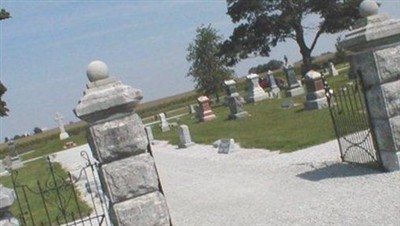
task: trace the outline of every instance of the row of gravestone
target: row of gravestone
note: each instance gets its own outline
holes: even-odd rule
[[[260,78],[258,74],[251,74],[246,77],[248,88],[246,99],[240,96],[237,90],[235,80],[228,80],[224,81],[224,85],[227,95],[224,104],[229,107],[230,111],[229,119],[238,119],[246,117],[250,114],[243,110],[243,103],[253,103],[272,98],[280,98],[281,91],[272,72],[268,70],[267,75],[268,82],[270,85],[270,91],[266,92],[259,84]],[[324,85],[321,73],[312,70],[306,74],[304,81],[307,91],[306,100],[304,104],[306,110],[319,109],[327,107],[327,100],[324,93]],[[216,118],[216,117],[211,108],[211,100],[206,96],[200,96],[197,100],[197,105],[189,105],[189,113],[194,115],[202,122],[210,121]],[[296,77],[294,67],[286,62],[283,68],[287,81],[287,86],[286,93],[288,97],[298,96],[304,94],[304,88],[301,83]],[[170,130],[171,125],[168,121],[165,113],[159,113],[161,131],[165,132]],[[330,66],[330,70],[335,77],[338,73],[331,61]]]
[[[304,103],[304,108],[307,110],[320,109],[328,107],[327,99],[325,95],[324,82],[322,75],[316,71],[312,70],[305,74],[304,81],[306,92],[306,99]],[[229,119],[238,119],[243,118],[249,115],[246,111],[243,110],[243,105],[246,101],[240,95],[237,91],[235,80],[228,80],[224,82],[227,91],[226,104],[230,110]],[[247,75],[247,79],[249,86],[247,100],[247,103],[253,103],[270,98],[277,97],[279,98],[280,89],[275,82],[271,82],[271,89],[270,93],[266,93],[260,86],[258,82],[259,76],[256,74]],[[198,106],[190,107],[195,109],[196,114],[200,121],[204,122],[214,120],[216,117],[211,108],[211,100],[205,96],[201,96],[197,99],[198,103]],[[295,76],[293,66],[283,68],[287,76],[288,86],[287,92],[289,96],[296,96],[304,93],[304,88]],[[275,81],[274,75],[270,71],[268,74],[270,81]]]

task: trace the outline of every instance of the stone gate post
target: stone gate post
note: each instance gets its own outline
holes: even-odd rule
[[[144,127],[141,118],[133,111],[142,98],[142,91],[123,84],[114,78],[109,77],[107,65],[100,61],[94,61],[88,65],[87,74],[90,82],[87,86],[83,96],[74,110],[75,115],[88,123],[88,141],[94,156],[100,163],[99,175],[103,190],[110,200],[110,219],[115,226],[150,225],[170,225],[171,221],[167,205],[161,187],[153,156],[146,151],[148,143]]]
[[[385,169],[390,171],[399,170],[400,142],[400,19],[390,19],[386,14],[378,14],[378,6],[376,2],[372,0],[364,0],[361,4],[359,9],[360,13],[363,18],[358,21],[340,44],[343,48],[352,52],[351,66],[352,70],[360,76],[362,80],[372,129],[375,135],[376,145],[381,158],[382,163]]]

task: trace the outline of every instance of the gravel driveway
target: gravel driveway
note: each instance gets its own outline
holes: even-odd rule
[[[361,166],[353,165],[340,162],[337,141],[333,141],[289,154],[280,154],[259,149],[241,149],[229,154],[218,154],[217,149],[209,145],[195,145],[186,149],[180,149],[163,141],[158,141],[152,147],[164,191],[171,214],[174,226],[205,226],[214,225],[218,226],[279,225],[400,225],[400,172],[384,173]]]

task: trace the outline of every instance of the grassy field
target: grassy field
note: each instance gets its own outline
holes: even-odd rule
[[[295,107],[290,109],[285,109],[281,107],[282,103],[288,98],[266,100],[252,104],[248,104],[244,105],[244,110],[248,112],[252,116],[238,120],[229,120],[229,108],[219,105],[213,105],[213,111],[218,116],[216,120],[205,123],[200,123],[192,116],[186,116],[179,119],[179,123],[188,125],[190,129],[193,141],[197,143],[210,144],[219,139],[224,138],[234,138],[236,142],[240,143],[242,147],[251,148],[263,148],[271,150],[278,150],[282,152],[289,152],[325,142],[335,138],[334,130],[328,109],[305,111],[303,105],[306,96],[302,95],[292,99],[295,103]],[[167,140],[174,144],[178,144],[179,140],[177,127],[168,132],[162,133],[156,125],[153,130],[156,139]],[[341,72],[341,76],[331,77],[327,79],[332,88],[336,88],[349,82],[345,75],[347,70]]]

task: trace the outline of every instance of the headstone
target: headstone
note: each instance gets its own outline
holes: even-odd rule
[[[196,114],[196,111],[195,106],[197,105],[193,104],[190,104],[189,107],[189,114]]]
[[[75,115],[88,123],[88,141],[94,156],[99,163],[99,178],[104,192],[109,199],[109,205],[110,219],[113,225],[171,225],[170,216],[157,171],[154,159],[149,151],[147,138],[142,120],[134,110],[143,97],[141,90],[135,89],[122,83],[114,78],[109,78],[107,65],[100,61],[94,61],[88,65],[87,74],[90,82],[74,111]]]
[[[194,144],[191,139],[191,135],[189,129],[187,125],[180,125],[179,128],[179,134],[180,142],[179,147],[182,148],[186,148],[190,146],[194,145]]]
[[[306,96],[306,100],[304,104],[306,110],[320,109],[328,107],[328,104],[327,99],[325,93],[323,80],[321,74],[316,71],[312,70],[308,72],[307,72],[304,78],[306,88],[307,92]]]
[[[226,94],[228,97],[234,95],[239,95],[237,91],[236,84],[237,83],[233,80],[225,80],[224,83],[225,88],[226,92]]]
[[[15,201],[16,197],[14,190],[3,186],[4,185],[0,184],[0,222],[4,220],[11,220],[9,219],[11,215],[11,214],[9,209]]]
[[[243,108],[243,104],[242,104],[240,99],[239,96],[232,96],[228,98],[229,104],[230,113],[229,118],[232,119],[239,119],[247,117],[249,115],[248,112],[244,111]]]
[[[259,82],[259,75],[255,74],[251,74],[246,76],[248,87],[248,91],[247,102],[252,103],[254,103],[269,98],[269,95],[260,87]]]
[[[170,130],[170,126],[166,118],[166,117],[165,113],[160,113],[159,116],[161,124],[161,126],[160,124],[161,130],[162,132],[166,132]]]
[[[13,170],[23,167],[23,164],[16,150],[16,148],[14,140],[9,140],[8,144],[10,160],[10,168]]]
[[[199,111],[199,120],[203,122],[205,122],[213,120],[217,117],[216,116],[213,112],[211,108],[210,101],[208,97],[206,96],[201,96],[196,100],[198,101]]]
[[[62,140],[69,138],[69,134],[65,131],[64,125],[62,120],[65,118],[61,115],[61,114],[57,112],[55,117],[55,121],[56,121],[60,130],[59,139]]]
[[[372,133],[376,140],[375,144],[379,153],[383,167],[388,171],[400,170],[400,81],[400,19],[394,19],[385,14],[378,14],[379,7],[375,1],[369,0],[365,0],[360,5],[359,11],[363,17],[354,24],[351,31],[346,34],[345,38],[339,45],[344,49],[352,52],[351,59],[351,67],[358,76],[362,78],[363,87],[365,87],[364,92],[369,118],[372,125],[371,127]]]
[[[339,75],[339,74],[334,65],[333,62],[329,62],[329,73],[331,76],[335,76]]]
[[[269,70],[267,73],[268,83],[269,81],[270,87],[270,96],[274,97],[275,98],[280,98],[280,89],[276,83],[275,77],[272,72],[272,71]]]
[[[154,137],[151,126],[146,126],[145,129],[148,140],[151,144],[154,144]]]
[[[221,139],[218,146],[218,153],[225,154],[227,154],[233,151],[235,146],[234,139],[230,138],[226,139],[225,137],[225,139]]]
[[[288,88],[286,92],[287,94],[287,96],[291,97],[300,95],[304,93],[304,89],[298,81],[296,77],[295,72],[293,65],[292,65],[287,62],[287,58],[285,56],[285,64],[283,68],[287,81],[288,85]]]

